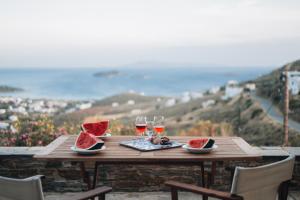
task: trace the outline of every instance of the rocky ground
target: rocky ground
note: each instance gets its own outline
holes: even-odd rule
[[[171,196],[169,192],[144,192],[142,193],[112,193],[108,194],[106,199],[109,200],[120,200],[118,199],[127,200],[170,200]],[[202,200],[201,196],[195,194],[184,192],[180,192],[179,195],[179,199],[190,200]],[[55,193],[50,193],[46,194],[46,200],[58,200],[62,199],[63,195],[61,194]],[[292,192],[294,193],[290,193],[288,200],[300,200],[300,192]],[[63,196],[71,196],[75,193],[67,193]],[[210,198],[210,200],[215,200],[215,198]]]

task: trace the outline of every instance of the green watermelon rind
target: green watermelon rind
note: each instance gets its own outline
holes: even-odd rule
[[[99,142],[95,144],[95,145],[88,149],[89,150],[94,150],[101,149],[103,147],[104,143],[105,142]]]
[[[212,148],[214,146],[215,142],[213,139],[208,139],[207,143],[202,147],[205,148]]]

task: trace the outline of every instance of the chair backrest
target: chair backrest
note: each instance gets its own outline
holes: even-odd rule
[[[279,187],[281,183],[292,179],[293,170],[295,158],[294,156],[289,156],[287,159],[274,163],[262,166],[250,168],[236,167],[231,190],[231,193],[237,195],[242,196],[246,200],[276,200]]]
[[[24,179],[15,179],[3,177],[0,176],[0,200],[44,200],[43,192],[42,190],[41,177],[43,176],[38,175],[36,176],[31,177]]]

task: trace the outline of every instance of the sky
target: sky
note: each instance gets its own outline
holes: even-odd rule
[[[300,58],[300,0],[294,0],[154,0],[25,0],[0,0],[0,67],[48,67],[77,67],[126,66],[136,63],[147,62],[196,64],[200,67],[217,66],[239,66],[243,67],[264,66],[278,66]]]

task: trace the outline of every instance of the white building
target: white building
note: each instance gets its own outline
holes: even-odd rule
[[[227,82],[227,86],[237,86],[238,85],[238,81],[234,80],[230,80]]]
[[[186,103],[190,101],[191,100],[190,93],[191,92],[184,92],[180,98],[180,102],[182,103]]]
[[[207,108],[215,104],[217,102],[214,100],[208,100],[204,102],[202,102],[202,106],[203,108]]]
[[[33,102],[31,103],[33,104],[29,104],[29,108],[31,112],[41,112],[44,106],[45,106],[45,102],[42,100],[38,100]]]
[[[9,120],[13,122],[18,121],[18,117],[15,115],[11,115],[10,117],[9,115]]]
[[[49,107],[54,107],[65,108],[67,106],[67,102],[54,100],[51,100],[49,101],[45,104]]]
[[[225,95],[221,98],[224,100],[234,97],[239,94],[242,93],[243,90],[244,89],[238,86],[238,82],[234,80],[229,80],[225,88]]]
[[[230,98],[234,97],[240,94],[243,90],[243,88],[239,87],[226,87],[225,90],[225,96],[226,96]]]
[[[186,96],[182,96],[180,99],[181,104],[182,103],[186,103],[190,101],[191,99],[192,98],[188,95]]]
[[[166,108],[167,107],[171,107],[175,105],[176,103],[176,99],[174,98],[170,98],[172,99],[168,99],[165,103]]]
[[[292,95],[298,95],[300,91],[300,72],[298,71],[294,71],[292,72],[288,72],[288,77],[289,87],[291,91]]]
[[[133,100],[128,100],[127,104],[130,105],[135,105],[135,101]]]
[[[219,92],[220,91],[220,87],[216,86],[217,87],[212,87],[209,91],[210,94],[215,94]]]
[[[247,90],[252,91],[256,90],[256,84],[252,83],[249,83],[245,85],[245,89],[249,89]]]
[[[203,94],[200,92],[191,92],[190,95],[192,99],[198,99],[203,97]]]
[[[76,111],[76,108],[70,108],[66,110],[65,113],[71,113]]]
[[[57,112],[57,110],[58,109],[54,108],[50,107],[52,108],[43,108],[39,111],[42,113],[48,113],[49,114]]]
[[[137,115],[142,113],[142,110],[140,109],[135,109],[131,110],[131,112],[132,115]]]
[[[0,114],[5,114],[6,112],[6,110],[4,109],[0,109]]]
[[[92,107],[92,103],[84,103],[82,104],[78,104],[76,107],[81,110],[91,108]]]
[[[9,106],[9,110],[12,112],[16,113],[20,113],[26,115],[28,114],[26,110],[27,109],[21,106],[14,108],[11,106]]]
[[[112,105],[113,109],[114,108],[119,106],[119,103],[117,102],[113,102]]]
[[[9,123],[4,122],[0,122],[0,129],[6,129],[10,126]]]

